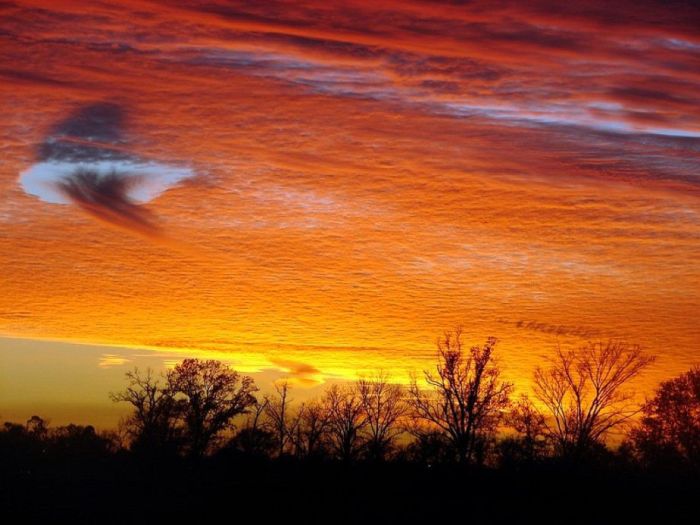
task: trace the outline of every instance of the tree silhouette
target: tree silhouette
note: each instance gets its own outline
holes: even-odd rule
[[[49,439],[50,453],[54,456],[66,458],[67,457],[77,460],[88,460],[101,457],[105,457],[114,453],[116,446],[109,434],[104,434],[98,433],[92,425],[83,426],[83,425],[70,424],[54,428],[49,434]]]
[[[367,423],[362,400],[355,388],[351,385],[340,385],[334,384],[325,393],[323,401],[327,419],[327,432],[331,447],[336,456],[346,462],[356,459],[361,449],[362,443],[361,432]]]
[[[437,464],[447,464],[453,462],[455,458],[454,452],[454,448],[447,434],[441,430],[437,430],[423,429],[422,431],[414,433],[414,438],[405,448],[405,457],[411,462],[421,463],[430,467]]]
[[[647,464],[657,464],[675,462],[684,462],[695,468],[700,468],[700,367],[695,367],[678,377],[662,382],[652,399],[643,406],[643,416],[638,426],[632,430],[631,437],[636,451]]]
[[[48,432],[48,425],[46,421],[42,418],[36,415],[32,415],[27,421],[25,427],[26,431],[30,433],[39,439],[43,439],[47,436]]]
[[[272,434],[276,437],[277,445],[277,452],[278,456],[282,456],[294,430],[293,425],[296,424],[296,419],[291,418],[290,410],[291,399],[289,399],[290,386],[288,381],[285,380],[274,385],[276,397],[266,397],[265,412]]]
[[[301,405],[295,417],[295,420],[292,426],[291,438],[293,443],[295,456],[303,458],[317,457],[323,454],[329,423],[329,419],[328,414],[324,405],[317,401],[311,401]]]
[[[170,389],[154,377],[153,371],[149,369],[143,374],[136,368],[126,374],[128,385],[124,391],[110,394],[111,399],[116,402],[127,402],[133,407],[133,411],[123,422],[124,429],[131,442],[132,451],[143,454],[163,456],[177,453],[180,437],[180,430],[177,425],[177,406]]]
[[[509,405],[509,397],[513,385],[500,379],[500,370],[493,360],[493,353],[497,342],[496,338],[489,338],[483,346],[472,346],[467,353],[462,347],[461,330],[457,329],[454,333],[448,332],[437,342],[437,359],[436,374],[425,371],[425,379],[431,390],[421,389],[414,377],[410,389],[410,402],[412,406],[414,419],[413,432],[417,434],[438,429],[447,435],[459,462],[470,462],[477,459],[480,445],[493,434],[505,408]]]
[[[239,430],[228,443],[224,449],[234,449],[242,453],[259,457],[271,457],[277,450],[277,443],[276,436],[271,432],[259,427],[248,426]]]
[[[252,378],[240,375],[221,362],[212,360],[202,361],[195,359],[186,359],[167,374],[168,390],[176,401],[178,412],[183,424],[184,436],[190,457],[200,457],[205,454],[220,432],[232,426],[232,421],[235,416],[244,413],[257,402],[253,394],[257,389]]]
[[[510,411],[505,418],[505,423],[516,431],[518,438],[504,438],[500,444],[501,460],[508,462],[532,462],[545,456],[551,446],[544,414],[538,410],[527,396],[523,395],[512,406]]]
[[[547,421],[549,433],[555,441],[561,454],[573,458],[579,458],[601,443],[605,435],[612,429],[626,422],[640,410],[633,400],[633,392],[624,390],[625,385],[653,361],[652,357],[644,354],[638,346],[616,341],[604,343],[591,343],[578,349],[566,352],[559,348],[548,369],[536,368],[534,380],[534,391],[536,396],[547,408],[551,416]]]
[[[261,399],[256,399],[254,403],[249,408],[247,411],[247,416],[244,428],[256,430],[260,427],[266,410],[269,403],[269,396],[265,396]]]
[[[391,449],[396,438],[402,431],[398,424],[399,420],[407,413],[407,407],[404,400],[404,390],[399,384],[391,384],[385,374],[381,373],[369,379],[365,378],[358,381],[356,387],[361,401],[366,423],[364,431],[368,456],[375,460],[383,460]]]

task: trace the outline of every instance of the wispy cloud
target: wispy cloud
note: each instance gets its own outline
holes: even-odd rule
[[[113,354],[102,354],[97,365],[101,368],[107,368],[123,366],[131,362],[132,360],[124,356]]]

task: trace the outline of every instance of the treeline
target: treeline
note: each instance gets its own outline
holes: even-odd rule
[[[589,344],[575,351],[558,350],[553,360],[533,372],[533,398],[515,397],[513,386],[501,376],[495,338],[477,346],[466,347],[458,330],[438,340],[435,366],[403,386],[380,374],[351,383],[330,385],[317,399],[297,404],[291,384],[280,380],[263,396],[252,379],[217,361],[186,359],[164,374],[135,370],[128,373],[125,387],[111,398],[132,408],[117,431],[98,432],[91,426],[70,425],[52,428],[36,415],[24,424],[6,422],[0,430],[0,505],[7,522],[38,523],[211,523],[225,521],[286,522],[353,524],[387,523],[532,523],[541,524],[698,523],[697,495],[700,491],[700,368],[661,384],[652,397],[640,407],[628,385],[653,359],[635,346],[616,341]],[[625,436],[621,446],[608,447],[610,432]]]
[[[513,398],[513,385],[502,378],[496,355],[497,340],[491,337],[482,345],[465,347],[459,330],[446,334],[437,341],[436,367],[413,379],[408,387],[392,383],[386,375],[378,374],[350,384],[332,385],[317,400],[294,404],[290,382],[275,382],[273,393],[261,396],[252,378],[242,375],[218,361],[186,359],[163,375],[135,370],[128,372],[126,389],[111,395],[114,401],[131,405],[131,411],[118,432],[98,433],[92,428],[73,425],[51,429],[36,415],[25,424],[5,423],[0,433],[0,450],[5,468],[23,469],[22,461],[37,462],[43,457],[90,458],[128,454],[147,463],[185,460],[196,464],[206,458],[230,457],[343,463],[409,463],[428,467],[453,464],[493,468],[529,468],[556,460],[574,464],[613,462],[644,468],[700,473],[700,367],[663,383],[644,405],[637,404],[627,384],[654,360],[637,346],[618,341],[591,343],[570,352],[558,349],[555,358],[533,372],[534,398]],[[621,445],[612,451],[605,442],[611,432],[626,433]]]

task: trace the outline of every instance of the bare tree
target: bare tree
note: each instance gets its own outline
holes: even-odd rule
[[[512,407],[505,419],[505,423],[517,432],[518,439],[504,439],[501,444],[501,453],[521,460],[532,461],[544,456],[550,447],[550,440],[544,415],[532,402],[526,395],[521,395],[517,402],[513,403]]]
[[[290,417],[290,405],[292,401],[289,397],[290,386],[287,380],[274,384],[276,394],[276,398],[266,397],[266,402],[265,413],[272,431],[276,437],[277,441],[278,455],[282,456],[294,430],[291,426],[296,425],[296,419]]]
[[[240,375],[221,362],[212,360],[202,361],[195,359],[186,359],[167,374],[168,389],[177,401],[189,450],[191,457],[199,457],[206,453],[221,431],[232,427],[232,420],[236,416],[247,412],[250,407],[255,405],[256,400],[253,394],[257,389],[252,378]]]
[[[244,427],[254,431],[258,429],[261,423],[261,419],[265,412],[269,403],[269,398],[266,396],[261,399],[256,399],[255,403],[248,409],[248,415]]]
[[[534,391],[536,396],[547,408],[551,416],[547,421],[549,432],[555,441],[561,454],[575,458],[587,452],[596,444],[600,444],[610,430],[626,422],[639,411],[638,405],[633,402],[633,392],[624,389],[626,384],[652,362],[653,358],[643,353],[639,346],[617,341],[610,341],[606,343],[591,343],[579,349],[565,352],[560,348],[548,369],[536,368],[534,380]]]
[[[245,421],[242,426],[232,437],[224,448],[233,449],[254,456],[269,457],[274,454],[277,449],[277,442],[273,433],[266,429],[265,420],[264,415],[269,403],[269,398],[266,396],[261,399],[256,399],[255,403],[247,410]]]
[[[382,460],[390,450],[397,436],[401,434],[403,430],[398,425],[399,420],[406,414],[407,408],[404,398],[404,390],[400,385],[390,383],[385,373],[380,373],[373,378],[359,380],[356,386],[361,402],[366,422],[365,431],[367,451],[369,456],[375,460]]]
[[[312,457],[320,455],[324,447],[324,439],[327,433],[329,419],[325,407],[320,403],[316,401],[312,401],[301,405],[297,413],[291,426],[293,430],[290,434],[294,447],[294,453],[300,457]]]
[[[493,433],[509,403],[509,397],[513,384],[500,380],[500,370],[492,358],[497,340],[491,336],[483,346],[473,346],[465,353],[461,339],[461,329],[454,332],[447,332],[437,343],[437,359],[436,374],[425,371],[425,381],[431,389],[425,390],[419,387],[415,377],[410,387],[410,401],[415,422],[413,428],[414,433],[438,430],[446,434],[460,462],[472,462],[478,457],[479,448]]]
[[[327,417],[327,427],[330,444],[335,454],[344,461],[350,461],[356,458],[359,454],[362,444],[361,432],[367,423],[362,400],[353,385],[332,385],[325,393],[323,402]]]
[[[167,385],[162,385],[151,369],[147,369],[144,375],[136,368],[126,374],[128,385],[124,391],[110,394],[111,399],[116,402],[125,402],[131,404],[133,411],[122,423],[133,450],[151,454],[175,453],[178,445],[179,431],[177,424],[176,404]]]

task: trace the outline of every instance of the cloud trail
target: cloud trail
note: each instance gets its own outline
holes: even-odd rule
[[[107,223],[119,226],[149,236],[158,237],[162,234],[162,230],[156,223],[154,215],[147,209],[130,200],[129,193],[133,188],[141,183],[140,178],[132,175],[113,172],[104,174],[86,169],[79,168],[70,175],[55,183],[58,190],[87,213],[94,217]]]

